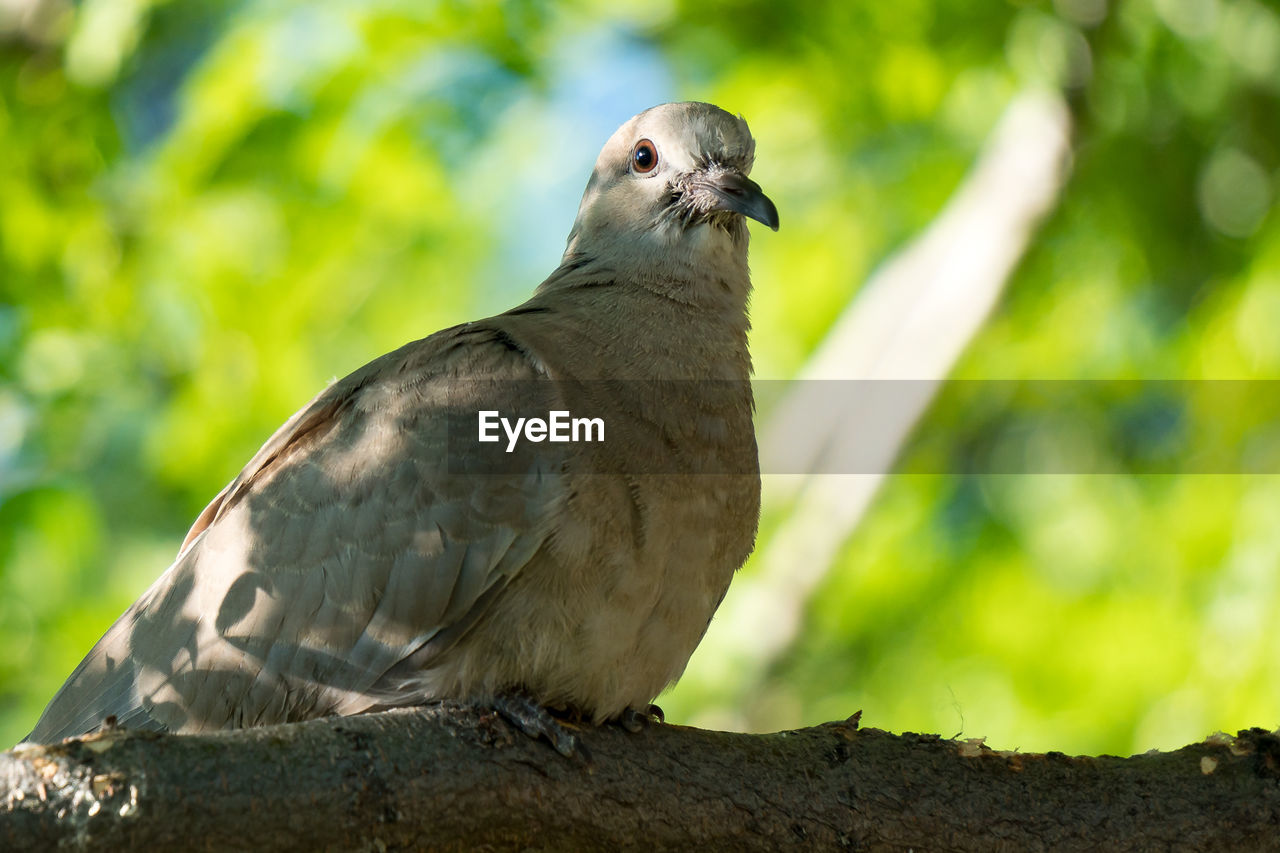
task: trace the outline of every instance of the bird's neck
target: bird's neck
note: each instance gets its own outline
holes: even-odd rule
[[[722,314],[727,322],[740,317],[745,330],[746,311],[751,289],[747,259],[748,236],[745,224],[738,221],[730,231],[706,224],[691,228],[663,227],[623,240],[598,240],[576,229],[571,236],[559,268],[539,287],[539,292],[566,290],[584,286],[597,287],[607,284],[641,288],[685,306]]]
[[[592,363],[606,363],[590,354],[606,350],[630,353],[623,366],[631,378],[697,379],[749,379],[751,369],[747,337],[750,326],[747,311],[750,284],[744,261],[737,269],[724,266],[700,273],[667,271],[665,276],[654,270],[619,267],[588,255],[566,256],[565,262],[541,285],[532,300],[510,313],[529,316],[521,325],[536,335],[555,325],[576,350],[573,372],[591,371]],[[677,348],[670,341],[683,341]],[[607,361],[618,368],[618,360]]]

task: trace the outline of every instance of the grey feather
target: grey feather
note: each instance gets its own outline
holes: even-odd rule
[[[174,563],[107,632],[53,698],[29,739],[44,743],[95,730],[110,716],[125,727],[190,732],[285,722],[447,698],[487,702],[500,692],[519,688],[547,706],[574,706],[598,721],[644,705],[679,675],[754,538],[759,500],[747,343],[746,213],[777,225],[772,205],[746,177],[755,147],[743,121],[706,104],[656,107],[625,124],[602,151],[560,267],[525,305],[493,318],[448,329],[383,356],[326,389],[284,425],[197,518]],[[459,425],[474,424],[478,407],[583,411],[603,419],[609,431],[604,444],[527,444],[509,458],[460,440]],[[657,181],[635,173],[628,158],[640,136],[658,143]],[[718,195],[686,196],[724,173],[736,182]]]

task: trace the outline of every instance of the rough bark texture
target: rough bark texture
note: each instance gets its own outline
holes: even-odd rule
[[[0,815],[0,849],[9,850],[653,850],[744,851],[788,848],[875,850],[1280,850],[1280,737],[1257,728],[1166,753],[1120,758],[996,752],[976,742],[858,728],[856,720],[767,735],[729,734],[659,724],[633,735],[614,726],[583,731],[591,760],[566,760],[542,742],[528,740],[490,712],[442,706],[200,736],[166,736],[113,732],[48,747],[26,747],[0,755],[0,775],[9,793]]]

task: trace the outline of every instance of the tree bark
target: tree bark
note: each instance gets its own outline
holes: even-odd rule
[[[9,794],[0,815],[0,850],[181,850],[644,850],[753,851],[785,848],[875,850],[1280,850],[1280,734],[1254,729],[1172,751],[1125,758],[997,752],[978,742],[859,728],[856,720],[767,735],[732,734],[656,724],[635,735],[613,726],[581,731],[592,757],[568,759],[517,732],[491,712],[443,704],[426,708],[205,735],[179,736],[113,731],[46,747],[25,746],[0,755],[0,775]]]

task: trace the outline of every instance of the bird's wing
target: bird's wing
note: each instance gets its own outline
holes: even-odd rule
[[[562,445],[539,444],[521,454],[480,456],[475,443],[477,409],[534,387],[555,394],[534,358],[496,324],[477,323],[450,329],[385,356],[327,389],[282,427],[198,519],[173,565],[108,631],[55,696],[29,739],[42,743],[94,730],[110,715],[125,727],[193,731],[280,722],[333,713],[355,713],[377,703],[378,681],[403,660],[425,666],[483,613],[488,602],[535,554],[551,531],[549,520],[561,498]]]

